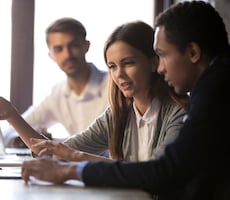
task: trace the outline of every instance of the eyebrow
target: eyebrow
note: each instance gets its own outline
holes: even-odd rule
[[[120,60],[120,62],[123,62],[129,59],[136,59],[138,57],[136,56],[127,56],[129,57],[125,57]],[[113,63],[113,61],[109,61],[106,63]]]

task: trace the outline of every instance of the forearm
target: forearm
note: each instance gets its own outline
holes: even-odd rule
[[[31,138],[35,138],[44,139],[44,137],[37,132],[23,119],[21,115],[17,114],[14,115],[14,116],[6,120],[13,126],[13,127],[19,135],[25,144],[36,154],[38,151],[38,149],[36,148],[31,148],[32,144],[30,140]]]
[[[80,151],[74,151],[72,154],[71,159],[70,157],[70,161],[74,161],[78,162],[83,161],[105,161],[109,162],[113,160],[112,159],[105,157],[97,155],[84,152]]]
[[[29,140],[34,137],[37,138],[43,138],[43,139],[45,138],[38,133],[30,126],[29,125],[17,111],[11,103],[2,97],[0,97],[0,120],[7,120],[12,126],[16,131],[19,135],[25,144],[30,148],[31,148],[32,144],[33,143]],[[32,151],[36,154],[38,151],[38,149],[32,149]]]

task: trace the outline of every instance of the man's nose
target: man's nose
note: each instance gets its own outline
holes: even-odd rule
[[[71,48],[67,47],[66,46],[63,50],[63,53],[66,58],[71,57],[72,56],[72,52]]]
[[[162,62],[160,61],[159,60],[159,64],[157,68],[157,72],[160,74],[164,74],[164,66]]]

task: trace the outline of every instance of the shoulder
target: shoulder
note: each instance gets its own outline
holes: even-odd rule
[[[50,95],[53,96],[61,96],[69,93],[69,89],[70,90],[68,86],[67,81],[65,78],[64,80],[62,80],[54,84],[51,90]]]
[[[91,71],[91,75],[89,83],[93,88],[98,89],[101,91],[106,91],[107,93],[108,81],[108,72],[106,71],[101,70],[97,68],[94,64],[90,63],[89,63]]]
[[[227,83],[229,82],[230,66],[230,54],[226,54],[229,56],[224,55],[218,56],[211,61],[209,65],[203,73],[199,78],[194,87],[191,93],[191,100],[190,102],[194,105],[198,106],[199,104],[200,108],[205,107],[212,105],[213,107],[216,103],[217,104],[221,107],[224,105],[226,105],[230,98],[227,92],[228,90],[229,92],[229,86]],[[206,103],[209,102],[208,104]]]
[[[172,113],[170,114],[182,113],[186,113],[186,110],[181,106],[176,104],[170,103],[163,103],[161,106],[161,112],[166,113],[164,114],[168,114]]]
[[[57,82],[53,85],[52,90],[57,90],[63,88],[65,88],[67,85],[67,79],[62,79],[64,80],[61,80]]]
[[[174,121],[178,121],[182,122],[184,117],[187,113],[187,111],[181,106],[175,104],[169,103],[164,103],[166,104],[162,104],[160,110],[159,116],[161,120],[162,121],[166,121],[170,122]]]
[[[102,70],[97,67],[92,63],[88,63],[90,67],[91,71],[91,74],[95,77],[96,77],[100,80],[102,80],[107,79],[108,73],[107,71],[103,70]]]
[[[110,121],[112,117],[112,112],[110,107],[107,107],[103,113],[99,115],[97,119],[95,120],[99,119],[97,120],[101,121],[99,120],[104,121]]]

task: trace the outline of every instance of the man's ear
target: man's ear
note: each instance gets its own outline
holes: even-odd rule
[[[201,57],[201,50],[198,44],[194,42],[191,42],[188,47],[188,54],[189,52],[190,59],[192,63],[196,63]]]
[[[90,41],[86,40],[85,43],[86,41],[85,48],[85,53],[88,52],[90,45]]]
[[[48,55],[53,61],[55,61],[55,58],[51,52],[49,50]]]

